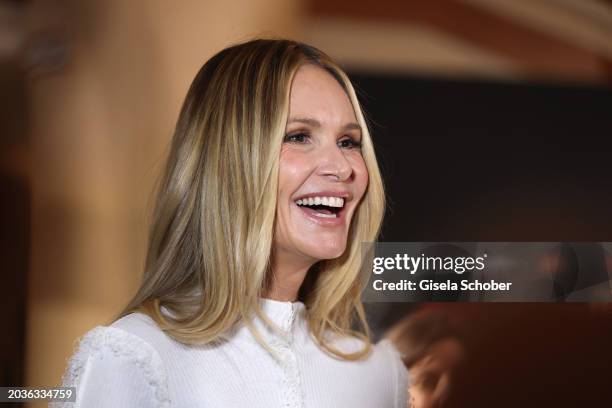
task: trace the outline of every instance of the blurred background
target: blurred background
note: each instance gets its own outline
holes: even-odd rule
[[[142,270],[152,186],[161,168],[180,105],[194,74],[207,59],[224,47],[256,36],[293,38],[314,44],[338,60],[354,79],[372,128],[391,202],[382,240],[395,241],[612,241],[612,145],[612,0],[209,0],[172,2],[160,0],[0,0],[0,287],[1,323],[5,334],[0,337],[0,386],[57,386],[76,339],[97,324],[107,324],[136,290]],[[508,393],[506,404],[601,402],[610,379],[611,308],[607,305],[480,305],[467,326],[482,334],[470,340],[480,352],[474,353],[465,378],[478,378],[463,388],[473,397],[487,385],[497,395]],[[418,306],[412,305],[376,319],[380,332]],[[528,399],[537,383],[543,399]]]

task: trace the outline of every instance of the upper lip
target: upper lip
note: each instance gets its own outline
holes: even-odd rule
[[[348,191],[344,190],[342,191],[321,191],[309,193],[302,194],[298,196],[293,199],[295,201],[306,198],[315,197],[336,197],[343,198],[347,201],[351,200],[352,194]]]

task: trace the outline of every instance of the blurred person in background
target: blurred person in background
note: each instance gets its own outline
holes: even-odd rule
[[[255,40],[221,50],[204,65],[192,83],[178,119],[166,170],[159,188],[142,285],[121,314],[108,326],[99,326],[86,333],[69,363],[62,385],[76,387],[77,407],[277,407],[405,407],[407,372],[389,340],[372,345],[360,297],[362,287],[360,242],[376,240],[384,212],[384,191],[372,143],[350,79],[327,55],[309,45],[285,40]],[[356,320],[360,330],[351,329]]]
[[[487,407],[610,406],[609,374],[612,358],[608,333],[612,333],[612,321],[609,303],[590,304],[577,302],[560,304],[495,302],[486,304],[478,303],[428,304],[404,318],[387,332],[386,337],[395,343],[409,371],[409,389],[413,407]]]
[[[427,307],[408,316],[390,329],[386,337],[394,343],[401,355],[402,359],[410,374],[410,383],[405,385],[409,388],[410,400],[407,405],[412,408],[424,408],[445,407],[456,384],[456,379],[459,368],[466,358],[466,347],[457,326],[451,319],[447,312],[438,308]]]

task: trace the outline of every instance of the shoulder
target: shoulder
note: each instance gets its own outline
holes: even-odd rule
[[[389,339],[383,339],[373,346],[374,350],[374,355],[385,364],[386,364],[393,368],[394,375],[401,381],[405,381],[407,385],[408,377],[408,372],[403,362],[401,354]]]
[[[373,345],[374,353],[379,355],[379,358],[384,359],[385,361],[400,365],[401,364],[403,366],[401,355],[397,349],[391,341],[387,339],[384,339]]]
[[[363,397],[365,402],[368,398],[380,398],[370,400],[371,406],[406,407],[408,396],[408,387],[409,383],[408,372],[402,361],[401,355],[390,340],[384,339],[376,343],[372,344],[371,351],[367,356],[342,367],[342,375],[346,378],[350,378],[350,389],[357,392],[354,388],[357,383],[360,390],[367,393]],[[334,337],[333,346],[345,353],[352,353],[361,350],[366,346],[365,341],[353,336]],[[345,371],[350,365],[350,373]]]
[[[374,345],[374,352],[385,366],[389,367],[390,382],[394,385],[395,389],[394,395],[396,396],[395,406],[404,407],[408,398],[408,391],[409,381],[408,372],[403,362],[401,354],[389,339],[384,339]]]
[[[97,326],[89,331],[77,341],[78,345],[74,353],[69,360],[68,369],[64,377],[64,382],[74,384],[78,378],[88,360],[110,358],[123,363],[123,365],[141,369],[152,376],[159,376],[163,370],[160,357],[154,348],[140,337],[115,327],[109,326]]]
[[[375,371],[384,375],[386,380],[390,380],[407,384],[408,378],[408,372],[402,360],[402,356],[394,345],[393,342],[385,338],[376,343],[372,344],[371,351],[360,363]],[[332,337],[332,345],[344,353],[354,353],[364,349],[366,345],[365,341],[353,336]]]
[[[108,328],[117,329],[122,332],[137,338],[147,343],[155,349],[162,345],[170,340],[168,337],[153,320],[154,319],[143,313],[137,312],[126,315],[112,323]]]
[[[371,353],[367,356],[367,360],[372,361],[376,361],[384,363],[391,363],[403,366],[401,355],[393,344],[389,339],[383,339],[376,343],[372,343]],[[366,346],[365,340],[349,335],[340,336],[338,335],[328,335],[327,340],[344,353],[354,353],[364,349]]]
[[[377,365],[384,368],[379,372],[387,372],[386,382],[393,388],[393,394],[395,397],[394,406],[399,407],[405,407],[408,400],[408,390],[409,382],[408,371],[403,363],[402,358],[399,352],[391,341],[387,339],[383,339],[373,346],[373,356],[377,361]]]
[[[165,367],[156,348],[142,336],[137,334],[154,334],[154,329],[149,326],[150,333],[145,332],[143,324],[148,324],[143,317],[129,315],[108,326],[97,326],[78,339],[76,350],[70,358],[62,380],[63,386],[77,388],[77,402],[74,407],[87,406],[125,406],[129,403],[137,403],[143,406],[168,407],[169,402]]]
[[[122,317],[114,322],[108,327],[118,329],[124,332],[140,339],[147,343],[157,351],[163,360],[174,357],[179,353],[187,349],[185,345],[173,339],[164,332],[151,317],[143,313],[135,312]]]

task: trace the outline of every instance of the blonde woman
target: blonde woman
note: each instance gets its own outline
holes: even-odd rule
[[[142,284],[120,317],[108,326],[94,328],[83,337],[64,377],[64,385],[76,387],[78,407],[406,407],[406,371],[389,341],[372,346],[360,296],[362,288],[360,242],[376,240],[384,209],[384,193],[373,146],[353,88],[346,74],[322,52],[305,44],[284,40],[255,40],[220,51],[203,66],[192,83],[178,119],[166,170],[160,184]]]

